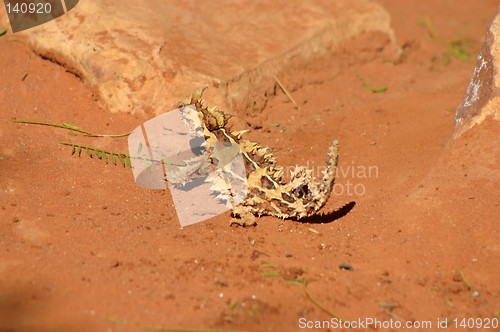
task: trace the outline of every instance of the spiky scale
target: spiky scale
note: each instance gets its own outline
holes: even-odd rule
[[[248,130],[232,131],[229,135],[223,135],[233,144],[239,145],[244,158],[249,161],[251,166],[247,171],[248,192],[247,196],[243,201],[233,205],[233,215],[241,219],[232,219],[231,224],[235,223],[246,226],[255,224],[255,216],[269,215],[284,219],[289,218],[294,218],[298,219],[316,214],[325,203],[330,194],[335,175],[338,156],[338,141],[334,139],[327,153],[327,167],[321,180],[314,178],[313,171],[303,166],[296,167],[291,172],[289,182],[283,182],[282,177],[284,172],[282,167],[278,166],[270,148],[261,146],[254,142],[242,139],[242,134]],[[215,107],[208,107],[202,97],[205,87],[195,91],[192,96],[181,101],[180,105],[188,100],[195,105],[200,117],[208,146],[215,146],[220,136],[213,134],[216,132],[229,133],[226,127],[228,118],[226,114]],[[224,174],[218,174],[221,170],[216,167],[215,178],[208,178],[212,183],[212,188],[221,192],[231,189],[228,185]]]

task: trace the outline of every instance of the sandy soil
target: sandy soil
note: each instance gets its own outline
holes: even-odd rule
[[[254,228],[229,227],[230,212],[181,230],[168,192],[137,189],[130,170],[90,158],[70,156],[71,149],[57,142],[68,141],[126,151],[126,140],[75,138],[55,128],[0,122],[0,331],[123,331],[195,329],[206,330],[299,331],[299,319],[329,320],[332,314],[347,320],[370,317],[383,321],[432,321],[435,329],[438,319],[500,316],[500,293],[499,194],[498,124],[486,122],[483,130],[473,129],[456,141],[451,141],[455,109],[461,101],[487,27],[496,12],[497,1],[412,1],[378,0],[391,14],[398,41],[404,53],[400,62],[385,57],[383,36],[363,35],[337,51],[305,64],[296,64],[281,78],[301,107],[300,111],[270,82],[264,112],[239,111],[238,123],[254,128],[248,137],[274,149],[283,165],[308,164],[317,168],[323,164],[327,147],[333,138],[340,139],[341,149],[337,191],[322,212],[328,215],[301,223],[263,217]],[[57,64],[42,59],[8,36],[0,37],[0,117],[74,123],[95,132],[128,132],[152,116],[109,113],[98,107],[91,90]],[[373,93],[362,84],[388,87],[384,93]]]

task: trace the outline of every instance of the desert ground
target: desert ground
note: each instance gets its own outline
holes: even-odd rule
[[[250,129],[246,137],[272,149],[281,165],[307,165],[318,170],[325,162],[327,149],[333,138],[340,141],[339,171],[334,192],[319,215],[300,222],[263,216],[255,227],[230,226],[231,211],[195,225],[180,228],[169,191],[138,189],[129,168],[85,156],[71,155],[71,148],[58,143],[66,141],[127,152],[127,139],[73,137],[59,128],[13,123],[10,118],[74,124],[97,133],[127,133],[155,115],[151,113],[110,112],[97,99],[94,89],[62,66],[38,55],[23,38],[11,33],[0,36],[0,292],[0,331],[322,331],[351,330],[343,328],[302,326],[301,322],[324,322],[336,317],[348,322],[370,317],[381,322],[432,322],[435,331],[439,321],[449,321],[448,331],[480,331],[479,326],[453,326],[464,318],[500,319],[500,263],[499,126],[491,119],[453,139],[456,107],[461,103],[487,29],[497,10],[498,1],[416,1],[376,0],[391,15],[391,25],[402,54],[396,59],[387,55],[383,35],[364,33],[325,54],[292,64],[280,74],[280,81],[300,107],[296,107],[275,81],[269,77],[262,110],[223,110],[237,115],[231,119],[234,129]],[[372,325],[360,330],[395,331],[400,329]],[[211,106],[217,90],[208,88],[205,98]]]

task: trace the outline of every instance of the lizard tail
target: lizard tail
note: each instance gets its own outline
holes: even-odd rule
[[[337,171],[338,155],[338,144],[339,144],[338,140],[334,140],[330,146],[327,155],[328,155],[327,166],[326,170],[324,172],[322,180],[322,189],[323,197],[328,197],[332,189]]]

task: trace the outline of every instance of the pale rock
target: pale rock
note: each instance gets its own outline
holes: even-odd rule
[[[496,120],[500,120],[500,9],[488,30],[481,50],[477,60],[477,64],[473,71],[471,80],[468,86],[462,102],[456,110],[455,125],[455,131],[454,136],[458,137],[466,131],[474,126],[482,123],[486,118],[491,117]]]
[[[212,103],[236,109],[251,107],[256,91],[265,91],[261,82],[284,71],[291,60],[304,59],[335,49],[340,44],[365,32],[379,32],[385,35],[392,53],[397,56],[398,51],[390,25],[390,16],[381,6],[369,0],[352,0],[292,2],[284,0],[272,1],[216,1],[152,0],[146,1],[86,0],[58,19],[19,33],[26,36],[36,53],[64,67],[92,87],[104,107],[112,111],[162,113],[173,109],[180,97],[191,94],[196,88],[206,85],[218,88],[208,90]]]

